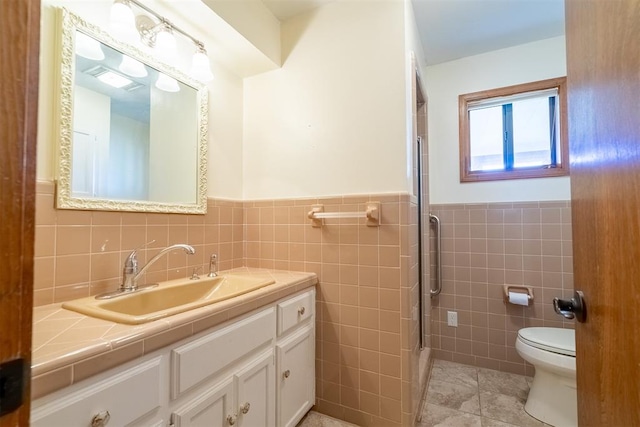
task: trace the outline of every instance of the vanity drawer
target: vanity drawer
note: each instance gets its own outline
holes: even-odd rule
[[[171,398],[175,399],[196,385],[221,373],[240,359],[255,351],[271,344],[275,338],[275,308],[271,307],[206,335],[189,343],[172,350],[171,371]]]
[[[98,382],[77,389],[70,393],[66,393],[45,404],[33,409],[31,416],[31,427],[72,427],[76,426],[83,427],[92,425],[92,419],[100,414],[109,414],[109,425],[116,426],[128,425],[143,416],[160,407],[161,403],[161,357],[157,357],[139,365]]]
[[[315,290],[313,289],[302,294],[279,303],[277,307],[278,313],[278,336],[281,336],[313,316],[315,308]]]

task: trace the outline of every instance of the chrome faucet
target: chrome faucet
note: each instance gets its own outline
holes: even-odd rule
[[[208,277],[215,277],[219,274],[217,274],[218,268],[218,258],[216,254],[212,254],[210,258],[209,270]]]
[[[140,290],[158,286],[158,284],[151,284],[142,286],[138,286],[137,281],[147,270],[154,263],[165,254],[176,249],[182,249],[188,254],[194,254],[195,250],[192,246],[184,244],[175,244],[165,248],[149,260],[145,266],[140,269],[138,267],[137,253],[139,249],[153,242],[153,241],[132,251],[125,260],[122,276],[122,283],[117,291],[110,292],[102,294],[96,296],[96,299],[109,299],[117,296],[135,292]]]
[[[137,280],[147,271],[147,269],[165,254],[176,249],[183,249],[188,254],[195,254],[195,250],[192,246],[184,244],[175,244],[161,250],[161,251],[148,261],[144,267],[138,271],[137,268],[136,249],[131,253],[125,262],[125,265],[123,271],[123,282],[120,288],[122,290],[129,291],[138,290]]]

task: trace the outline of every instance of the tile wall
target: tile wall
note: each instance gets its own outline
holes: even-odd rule
[[[414,382],[417,378],[417,350],[418,336],[417,321],[412,320],[412,307],[417,306],[417,209],[414,197],[402,194],[309,199],[246,202],[246,266],[290,270],[313,271],[319,276],[316,339],[317,411],[363,426],[412,425],[418,409],[419,391]],[[323,228],[313,228],[307,216],[312,204],[323,204],[326,212],[364,211],[366,201],[381,201],[381,227],[366,227],[363,219],[326,219]]]
[[[150,282],[190,276],[194,267],[200,267],[200,272],[207,272],[209,254],[219,253],[220,270],[243,266],[244,222],[242,202],[209,199],[208,214],[202,215],[158,214],[60,210],[54,209],[54,185],[49,182],[38,182],[36,190],[36,228],[34,270],[34,305],[38,306],[75,299],[116,289],[120,282],[124,260],[132,250],[152,240],[156,241],[138,253],[141,266],[161,248],[177,243],[189,243],[197,250],[195,255],[187,255],[179,252],[171,253],[154,264],[142,282]]]
[[[570,297],[573,291],[571,223],[570,201],[555,202],[431,205],[431,211],[440,217],[442,224],[442,240],[443,290],[439,297],[432,299],[432,349],[435,358],[521,374],[533,375],[533,367],[522,360],[515,350],[515,342],[519,328],[530,326],[574,327],[572,321],[565,321],[552,309],[552,299],[557,296]],[[526,307],[503,303],[503,284],[525,285],[533,287],[535,299],[533,305]],[[457,311],[459,324],[457,328],[447,326],[447,311]],[[432,265],[435,261],[433,238],[431,243]]]

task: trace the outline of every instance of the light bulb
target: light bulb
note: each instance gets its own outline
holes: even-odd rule
[[[177,49],[176,40],[169,27],[163,29],[157,33],[155,41],[155,49],[159,58],[167,62],[173,62],[177,53]]]
[[[116,0],[111,7],[110,22],[110,32],[116,37],[132,44],[139,40],[139,35],[135,26],[135,20],[133,12],[126,1]]]
[[[155,85],[157,88],[166,92],[179,92],[180,88],[177,81],[171,77],[168,76],[160,72],[156,81]]]
[[[212,81],[214,77],[211,71],[209,59],[204,49],[200,49],[193,55],[192,62],[192,66],[190,72],[191,76],[196,79],[202,82],[207,82]]]
[[[98,61],[103,60],[105,56],[98,41],[81,32],[77,31],[76,33],[75,46],[75,50],[76,54],[86,58]]]
[[[135,77],[144,77],[148,74],[144,64],[126,55],[123,55],[123,59],[118,68],[119,70],[128,75]]]

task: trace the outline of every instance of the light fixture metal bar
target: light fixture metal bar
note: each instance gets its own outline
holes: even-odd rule
[[[152,15],[162,23],[169,25],[173,30],[178,32],[184,36],[188,38],[199,48],[204,49],[204,43],[197,39],[192,36],[183,30],[176,26],[170,21],[165,18],[154,11],[137,0],[128,0],[129,2],[134,4],[148,13]]]

